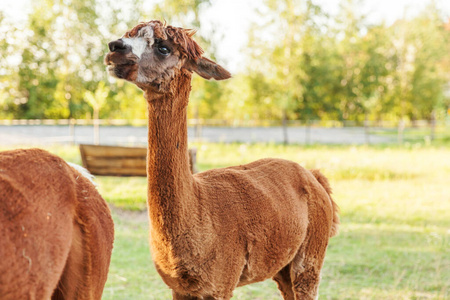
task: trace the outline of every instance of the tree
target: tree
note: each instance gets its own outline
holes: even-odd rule
[[[261,8],[262,24],[254,24],[249,33],[249,44],[248,70],[240,74],[233,74],[234,79],[229,82],[204,81],[195,75],[188,113],[189,118],[263,119],[282,120],[286,142],[288,140],[286,127],[289,120],[300,120],[305,123],[318,119],[361,122],[372,120],[431,119],[444,116],[450,101],[443,91],[450,80],[449,68],[450,32],[444,25],[446,21],[433,2],[417,17],[398,21],[389,27],[384,24],[368,24],[367,19],[357,11],[361,0],[342,0],[337,17],[329,17],[311,0],[265,0]],[[97,113],[86,99],[97,95],[98,90],[109,89],[107,97],[96,101],[105,101],[98,118],[145,119],[145,103],[139,100],[141,93],[135,86],[110,78],[105,71],[103,58],[108,42],[119,37],[139,21],[148,20],[149,16],[168,20],[171,25],[202,30],[194,37],[206,50],[205,56],[215,59],[217,34],[212,30],[207,31],[201,22],[201,17],[211,0],[162,0],[146,12],[143,8],[143,0],[119,2],[112,0],[36,0],[25,26],[14,26],[0,14],[0,55],[2,59],[0,70],[0,116],[10,118],[84,118]]]
[[[20,40],[20,35],[15,27],[5,18],[3,13],[0,10],[0,34],[2,37],[0,40],[0,61],[2,62],[0,65],[0,118],[12,118],[17,111],[19,105],[24,99],[19,97],[18,92],[17,81],[13,80],[18,63],[16,53],[20,52],[18,45],[19,45],[18,40]]]
[[[281,1],[267,0],[265,4],[267,9],[270,13],[266,16],[268,21],[262,25],[253,25],[250,40],[250,47],[259,49],[252,54],[252,71],[256,71],[255,80],[264,73],[264,81],[259,81],[264,85],[270,87],[270,92],[262,94],[255,94],[256,97],[270,97],[269,102],[278,109],[278,116],[282,120],[284,141],[288,143],[287,128],[287,120],[295,118],[308,122],[313,117],[313,105],[316,94],[312,87],[316,86],[323,69],[317,66],[318,61],[314,57],[323,50],[321,40],[323,36],[321,19],[324,15],[321,9],[310,0],[299,1],[285,0]],[[264,40],[259,40],[254,37],[258,36],[271,36],[276,37],[268,43]],[[261,102],[262,99],[254,99],[255,102]],[[253,66],[258,64],[259,68],[254,68]],[[259,84],[253,80],[253,84]],[[264,35],[260,32],[264,30]]]
[[[17,90],[16,94],[8,93],[15,104],[8,107],[15,118],[81,118],[90,112],[90,106],[84,99],[86,90],[95,91],[101,82],[109,82],[103,63],[103,54],[107,49],[107,42],[123,33],[129,24],[136,24],[139,0],[133,1],[127,5],[119,5],[116,1],[108,0],[98,2],[94,0],[39,0],[32,2],[33,8],[28,18],[27,25],[23,32],[17,32],[17,36],[22,36],[21,41],[14,41],[16,45],[25,45],[20,49],[21,55],[21,61],[18,67],[17,76],[10,76],[9,81],[17,85]],[[133,20],[129,20],[120,14],[126,12],[128,8],[131,12],[124,14]],[[106,101],[114,102],[113,92]],[[100,8],[103,12],[101,17],[96,13]]]
[[[396,67],[392,74],[395,85],[390,87],[395,103],[393,110],[398,118],[411,120],[424,119],[432,119],[435,112],[444,97],[444,90],[446,82],[446,71],[450,67],[446,62],[449,46],[448,33],[443,26],[444,22],[433,2],[422,14],[410,20],[404,19],[396,22],[391,28],[391,32],[395,47]]]
[[[108,89],[106,89],[104,82],[100,82],[95,92],[95,93],[88,91],[85,92],[85,98],[93,108],[94,131],[94,144],[98,145],[99,143],[99,114],[100,110],[106,102],[106,101],[108,94]]]
[[[98,50],[102,48],[98,40],[99,32],[95,22],[97,18],[94,0],[87,0],[57,1],[42,0],[33,2],[33,11],[29,17],[28,26],[31,33],[27,40],[27,46],[22,53],[22,62],[19,68],[19,91],[27,101],[20,106],[20,113],[18,117],[33,118],[57,118],[80,117],[88,107],[83,100],[83,90],[99,77],[95,75],[100,71],[99,63],[101,54]]]

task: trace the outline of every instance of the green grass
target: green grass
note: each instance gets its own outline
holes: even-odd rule
[[[99,179],[95,180],[99,183],[99,190],[102,195],[104,195],[108,202],[119,208],[136,211],[134,210],[141,211],[146,209],[146,195],[147,183],[145,177],[131,177],[127,178],[107,176],[97,177]]]
[[[340,235],[331,239],[322,273],[323,277],[320,288],[320,299],[450,299],[450,148],[412,144],[403,147],[329,146],[310,146],[266,144],[191,144],[198,149],[197,159],[201,170],[245,163],[263,157],[277,157],[293,160],[308,168],[319,168],[329,178],[334,191],[334,197],[341,209],[341,220]],[[146,186],[145,178],[128,178],[98,177],[99,189],[107,201],[119,209],[113,209],[116,231],[116,237],[109,277],[104,293],[104,299],[170,299],[171,292],[164,284],[155,270],[149,254],[147,222],[145,210]],[[233,299],[281,299],[274,283],[269,280],[264,282],[236,289]],[[80,162],[78,151],[75,147],[50,147],[51,151],[71,161]]]

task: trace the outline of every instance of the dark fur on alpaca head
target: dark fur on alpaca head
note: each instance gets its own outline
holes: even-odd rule
[[[203,52],[202,48],[191,38],[195,34],[194,30],[180,28],[166,25],[159,21],[151,21],[137,25],[129,31],[120,39],[109,43],[110,52],[105,56],[105,63],[108,67],[109,73],[115,77],[127,80],[134,83],[139,87],[143,89],[152,88],[159,90],[164,90],[167,85],[183,68],[189,71],[195,72],[206,79],[212,79],[220,80],[230,78],[230,73],[222,67],[214,62],[202,56]]]

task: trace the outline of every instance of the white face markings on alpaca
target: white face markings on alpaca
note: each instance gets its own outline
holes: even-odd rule
[[[123,42],[131,47],[131,51],[140,59],[145,51],[147,47],[151,47],[153,45],[154,41],[154,34],[153,29],[151,26],[147,26],[140,29],[138,34],[137,35],[137,36],[127,38],[125,37],[122,38]]]
[[[141,58],[143,53],[144,53],[146,48],[148,44],[148,41],[144,38],[140,37],[137,37],[133,38],[122,38],[123,42],[131,47],[131,51],[139,58]]]

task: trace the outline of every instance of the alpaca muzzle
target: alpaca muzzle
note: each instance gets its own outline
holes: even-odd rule
[[[116,52],[124,54],[131,52],[131,46],[124,43],[125,42],[121,39],[120,39],[113,41],[108,44],[109,50],[112,52]]]

